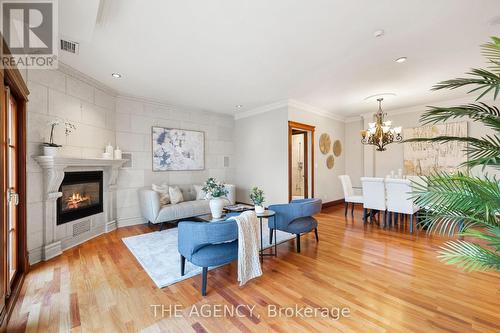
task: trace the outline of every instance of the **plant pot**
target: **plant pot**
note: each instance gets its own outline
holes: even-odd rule
[[[49,146],[43,146],[43,155],[46,156],[50,156],[54,157],[57,156],[59,147]]]
[[[260,205],[255,205],[254,207],[256,215],[257,214],[262,214],[266,211],[265,210],[264,206]]]
[[[222,214],[223,208],[226,202],[227,201],[221,198],[212,198],[209,202],[209,204],[212,216],[214,219],[218,219],[222,217]]]

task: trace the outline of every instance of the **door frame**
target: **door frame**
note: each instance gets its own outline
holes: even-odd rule
[[[304,131],[312,133],[310,137],[311,164],[310,168],[311,172],[310,185],[311,183],[311,197],[314,197],[314,170],[315,172],[314,163],[314,138],[315,126],[310,125],[292,121],[288,121],[288,197],[289,203],[292,199],[292,147],[293,139],[292,135],[293,129],[303,130]],[[309,170],[309,157],[304,155],[304,174],[308,174]],[[304,181],[304,187],[308,187],[303,193],[308,194],[308,190],[309,184]],[[309,140],[306,138],[304,146],[306,146],[306,144]],[[308,151],[309,147],[305,147],[305,151]]]
[[[21,74],[17,68],[4,68],[0,63],[0,79],[1,83],[0,104],[0,119],[1,123],[0,134],[3,138],[2,142],[6,142],[6,128],[4,128],[6,111],[5,86],[9,87],[11,96],[16,100],[17,108],[17,156],[18,188],[19,202],[17,216],[17,233],[18,237],[17,248],[17,271],[12,281],[9,297],[6,299],[4,309],[0,314],[0,332],[6,331],[6,326],[20,292],[25,276],[29,269],[27,249],[26,206],[27,201],[26,188],[26,161],[27,145],[26,136],[27,132],[26,121],[26,104],[29,92],[25,82]],[[0,152],[0,198],[0,225],[1,235],[3,242],[0,254],[7,255],[6,240],[7,233],[6,200],[6,194],[3,190],[6,184],[3,176],[7,170],[6,157],[4,154],[4,147],[1,147]],[[11,54],[9,48],[0,34],[0,41],[2,44],[3,56],[7,56]],[[6,270],[7,261],[2,264],[2,275]],[[9,281],[1,281],[5,284]]]

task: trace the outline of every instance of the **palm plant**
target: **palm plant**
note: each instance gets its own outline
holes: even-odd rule
[[[424,182],[414,183],[416,204],[426,208],[421,224],[428,232],[448,236],[461,236],[462,239],[447,241],[441,248],[439,258],[448,264],[454,264],[468,271],[479,270],[500,269],[500,180],[493,176],[486,174],[482,177],[473,176],[469,172],[453,174],[438,172],[426,178]],[[482,167],[483,172],[487,166],[500,171],[500,112],[498,108],[478,101],[491,93],[495,101],[500,91],[500,38],[492,37],[492,41],[482,46],[482,52],[489,62],[489,69],[473,69],[468,73],[469,77],[443,81],[434,86],[432,90],[453,89],[468,86],[474,87],[468,93],[481,92],[474,103],[450,107],[431,107],[421,116],[421,124],[433,124],[459,118],[468,118],[476,122],[481,122],[496,133],[479,138],[467,137],[441,136],[433,138],[418,138],[406,140],[406,142],[441,142],[459,141],[467,143],[468,161],[462,165],[469,168]]]

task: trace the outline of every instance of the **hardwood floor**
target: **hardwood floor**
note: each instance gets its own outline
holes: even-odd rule
[[[293,240],[278,246],[279,258],[266,257],[263,266],[263,276],[240,288],[237,283],[237,269],[234,263],[209,272],[207,297],[200,296],[200,275],[159,290],[122,242],[120,238],[152,231],[150,227],[144,225],[125,228],[106,234],[67,251],[61,256],[50,261],[36,265],[27,276],[22,292],[8,327],[8,332],[158,332],[269,332],[333,332],[489,332],[500,331],[500,319],[499,274],[494,272],[482,273],[464,273],[452,266],[443,265],[436,258],[436,251],[441,242],[422,233],[410,236],[407,230],[384,230],[375,225],[364,226],[361,220],[361,211],[356,210],[354,219],[343,217],[343,205],[326,209],[318,216],[320,242],[316,243],[313,233],[303,236],[301,254],[295,253]],[[348,307],[351,316],[339,318],[274,318],[268,316],[268,306],[296,306],[303,307]],[[239,305],[255,305],[254,316],[214,318],[188,315],[195,305],[199,311],[202,305]],[[163,318],[159,307],[155,317],[152,305],[164,305],[164,311],[176,304],[183,315],[179,318],[166,314]]]

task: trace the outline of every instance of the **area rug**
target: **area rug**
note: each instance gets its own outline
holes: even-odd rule
[[[186,260],[185,273],[184,277],[180,275],[180,257],[178,251],[178,228],[174,228],[165,230],[123,238],[122,240],[154,282],[160,289],[202,273],[201,268],[193,265]],[[293,234],[277,231],[277,243],[279,244],[294,238]],[[272,246],[269,242],[269,229],[264,224],[263,233],[264,248],[268,248]]]

